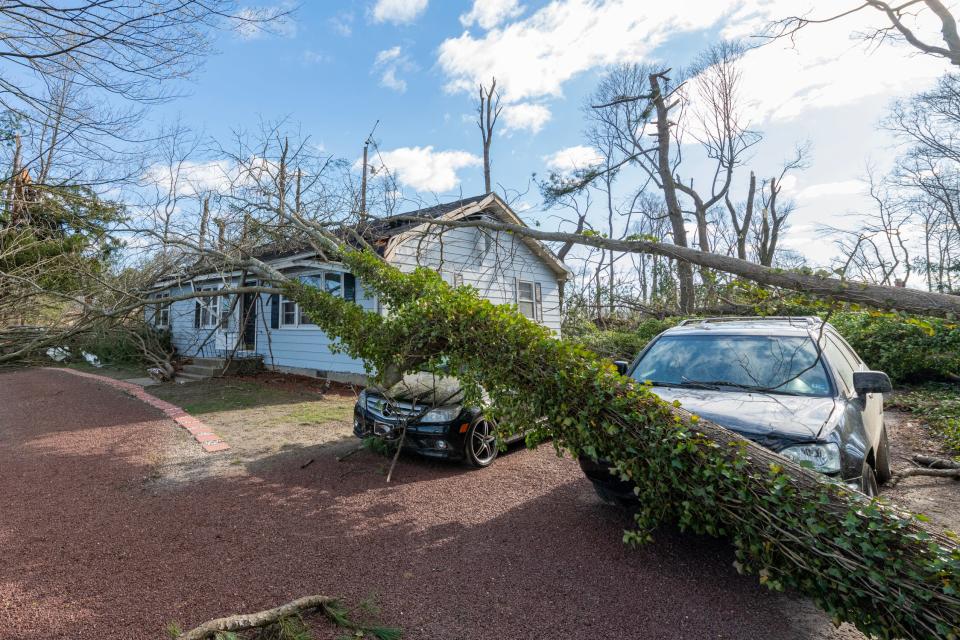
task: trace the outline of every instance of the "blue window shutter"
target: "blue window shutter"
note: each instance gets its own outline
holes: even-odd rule
[[[351,273],[344,273],[343,276],[344,297],[346,301],[356,302],[356,281],[355,276]]]
[[[271,315],[270,326],[274,329],[279,329],[280,305],[279,294],[273,294],[270,297]]]

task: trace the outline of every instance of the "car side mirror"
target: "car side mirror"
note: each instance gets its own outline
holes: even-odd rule
[[[872,393],[890,393],[893,389],[890,380],[886,373],[879,371],[859,371],[853,373],[853,383],[856,393],[861,396]]]
[[[616,366],[617,370],[620,375],[627,375],[630,363],[624,360],[615,360],[614,365]]]

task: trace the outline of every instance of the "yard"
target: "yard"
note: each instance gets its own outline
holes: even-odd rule
[[[620,542],[630,517],[598,500],[574,461],[557,456],[548,445],[534,451],[514,449],[484,471],[402,457],[393,483],[385,483],[386,458],[365,450],[337,459],[358,447],[349,427],[353,392],[270,375],[148,388],[151,392],[199,416],[231,445],[230,451],[208,455],[176,424],[142,402],[98,382],[51,370],[28,369],[0,374],[0,572],[0,627],[8,639],[160,638],[171,622],[186,629],[212,617],[267,608],[309,594],[337,595],[353,606],[376,603],[383,622],[403,628],[405,638],[643,637],[648,638],[861,638],[847,626],[837,630],[807,601],[769,591],[732,569],[733,552],[725,541],[661,530],[653,544],[632,550]],[[335,638],[338,632],[320,622],[317,638]]]

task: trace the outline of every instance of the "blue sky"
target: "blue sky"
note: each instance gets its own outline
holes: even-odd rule
[[[151,116],[158,121],[179,117],[193,129],[224,141],[233,129],[254,129],[260,119],[290,118],[328,152],[352,160],[359,156],[364,138],[378,119],[376,141],[405,192],[431,198],[482,192],[480,135],[475,123],[475,82],[497,76],[505,106],[493,147],[493,180],[509,188],[524,190],[532,173],[568,168],[572,160],[585,161],[581,107],[605,69],[619,61],[658,61],[673,67],[684,66],[711,40],[753,35],[771,20],[798,12],[805,3],[792,0],[678,0],[668,3],[628,0],[485,0],[456,2],[432,0],[358,0],[354,2],[303,2],[288,22],[270,32],[225,33],[218,37],[217,50],[186,89],[190,95],[156,109]],[[893,139],[877,126],[892,98],[928,86],[944,69],[944,65],[892,45],[869,51],[849,34],[864,24],[860,19],[804,31],[793,47],[780,42],[749,53],[744,63],[744,91],[753,127],[766,133],[749,164],[761,175],[773,174],[798,141],[811,141],[812,165],[787,186],[798,207],[787,244],[823,264],[832,254],[829,242],[819,239],[819,224],[853,225],[844,214],[867,206],[859,182],[868,161],[886,168],[894,154]],[[528,216],[546,221],[534,191],[527,196]],[[856,3],[831,0],[806,3],[821,12]],[[695,180],[707,167],[692,161],[687,170]]]

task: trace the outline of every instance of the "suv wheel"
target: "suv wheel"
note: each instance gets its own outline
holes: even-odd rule
[[[493,463],[498,453],[498,446],[494,424],[482,416],[475,419],[467,432],[464,444],[464,458],[470,466],[481,468],[486,467]]]
[[[863,467],[861,478],[861,491],[867,496],[872,498],[879,495],[879,487],[877,482],[877,478],[872,467],[869,463],[865,461]]]
[[[890,456],[888,439],[885,427],[883,427],[877,453],[876,454],[876,477],[878,484],[882,485],[889,481],[893,476],[890,465]]]

